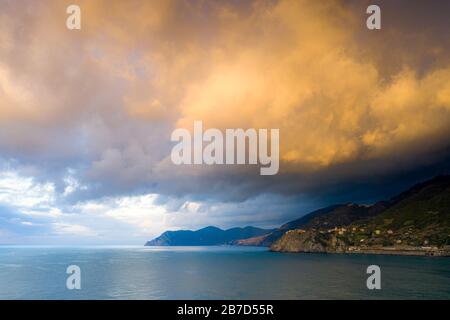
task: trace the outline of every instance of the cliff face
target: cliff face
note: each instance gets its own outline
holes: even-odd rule
[[[327,252],[327,245],[316,239],[316,233],[312,231],[295,230],[288,231],[278,240],[271,246],[271,251],[288,252],[298,252],[319,253],[323,253]]]

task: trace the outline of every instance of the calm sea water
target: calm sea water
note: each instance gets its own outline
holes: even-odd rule
[[[0,299],[359,299],[363,298],[376,299],[450,299],[450,258],[355,255],[286,254],[269,252],[264,248],[232,247],[197,247],[159,248],[137,247],[29,247],[5,246],[0,248]],[[382,274],[382,290],[375,291],[366,289],[366,267],[373,264],[380,265]],[[74,264],[81,268],[81,290],[66,290],[66,267]]]

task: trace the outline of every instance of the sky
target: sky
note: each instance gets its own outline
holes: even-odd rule
[[[326,205],[353,202],[369,204],[392,196],[415,183],[450,171],[450,36],[449,1],[290,1],[286,0],[232,1],[177,0],[131,1],[90,0],[82,1],[20,1],[0,0],[0,244],[141,244],[166,230],[195,229],[211,225],[223,228],[251,225],[262,227],[274,227]],[[273,176],[261,176],[256,166],[176,166],[171,161],[171,132],[177,128],[191,129],[195,120],[202,120],[205,128],[276,128],[280,130],[280,172]],[[381,30],[367,30],[366,7],[377,3],[381,9]],[[66,7],[76,3],[81,9],[81,30],[68,30]]]

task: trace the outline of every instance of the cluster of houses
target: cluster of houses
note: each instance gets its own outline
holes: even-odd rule
[[[318,231],[322,234],[328,233],[332,233],[340,235],[344,235],[346,232],[350,232],[354,233],[359,231],[363,233],[367,230],[365,228],[361,228],[353,227],[351,229],[343,227],[335,227],[325,231],[323,230]],[[290,230],[286,233],[293,233],[302,234],[306,232],[306,230],[302,229],[297,229],[293,230]],[[382,231],[378,229],[377,229],[373,231],[375,235],[381,235]],[[390,229],[385,232],[391,236],[394,232]],[[315,231],[314,227],[311,231]]]
[[[347,228],[341,227],[334,227],[336,228],[328,229],[327,232],[330,233],[336,233],[340,235],[344,235],[347,232],[351,232],[353,233],[358,232],[358,231],[363,233],[367,231],[366,230],[365,228],[359,228],[359,231],[357,227],[352,227],[351,230]],[[381,235],[382,233],[382,231],[378,229],[374,230],[374,232],[375,235]],[[390,229],[385,232],[390,235],[394,234],[393,230]]]

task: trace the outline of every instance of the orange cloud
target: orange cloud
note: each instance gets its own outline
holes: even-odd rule
[[[24,56],[14,57],[10,34],[19,27],[10,20],[0,31],[0,39],[6,39],[0,51],[8,59],[0,65],[0,88],[3,98],[0,104],[0,121],[23,121],[39,117],[45,111],[45,119],[52,121],[70,120],[67,113],[76,118],[81,111],[89,113],[98,88],[114,91],[117,85],[122,89],[120,107],[127,117],[123,121],[138,119],[151,123],[161,121],[190,128],[194,120],[203,120],[206,126],[222,128],[280,128],[281,159],[290,170],[318,169],[335,164],[382,157],[397,149],[416,150],[418,141],[428,140],[431,145],[444,146],[450,125],[450,66],[443,65],[423,71],[418,65],[407,64],[391,77],[386,77],[377,59],[379,53],[367,51],[354,36],[362,26],[356,15],[337,1],[256,1],[247,3],[163,1],[90,1],[80,1],[83,19],[82,30],[79,34],[68,33],[63,24],[64,3],[52,3],[41,17],[32,16],[32,26],[24,27],[31,41],[25,48],[29,51]],[[106,116],[112,111],[105,106],[96,112]],[[81,102],[75,107],[69,107],[75,100]],[[70,69],[74,62],[79,69]],[[408,54],[422,54],[420,50]],[[160,139],[169,141],[169,136]]]

